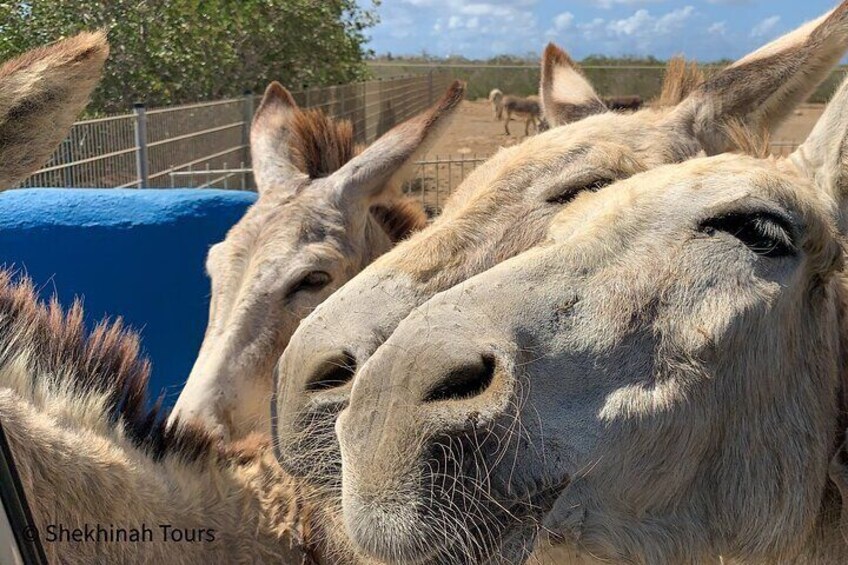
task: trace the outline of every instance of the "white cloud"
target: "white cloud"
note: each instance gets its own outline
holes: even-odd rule
[[[553,26],[545,33],[550,36],[556,35],[557,33],[571,29],[575,18],[573,14],[569,12],[563,12],[554,17]]]
[[[668,35],[682,28],[685,23],[695,12],[694,7],[689,6],[674,10],[660,17],[654,17],[645,9],[637,10],[632,16],[622,19],[609,21],[606,27],[607,31],[616,35],[637,36]]]
[[[484,58],[505,53],[522,54],[539,51],[547,39],[555,40],[578,58],[593,53],[611,55],[653,55],[664,58],[684,50],[688,56],[707,60],[737,57],[764,41],[762,37],[754,37],[750,25],[739,31],[739,22],[725,15],[719,21],[698,9],[693,1],[671,4],[670,0],[579,0],[597,7],[611,5],[617,12],[579,12],[575,9],[556,11],[543,20],[540,14],[551,3],[538,0],[389,0],[382,3],[379,12],[383,21],[371,32],[373,39],[371,45],[377,52],[416,53],[426,50],[437,55],[461,54],[473,58]],[[757,33],[776,34],[782,27],[782,21],[770,23],[758,23]],[[711,3],[742,3],[748,0],[706,0]]]
[[[750,35],[755,38],[769,35],[775,28],[781,19],[779,15],[775,15],[764,19],[752,28]]]
[[[726,21],[722,21],[720,22],[714,22],[707,30],[708,33],[712,35],[726,35],[727,31]]]
[[[558,15],[554,18],[554,28],[557,30],[561,30],[568,29],[572,24],[574,20],[574,15],[569,12],[565,12]]]
[[[654,19],[646,9],[640,9],[631,16],[627,18],[610,21],[606,27],[607,30],[616,34],[631,35],[642,32],[656,20]]]
[[[686,21],[690,19],[695,12],[694,6],[686,6],[681,9],[675,10],[664,15],[657,20],[655,26],[655,32],[662,34],[669,34],[682,28]]]
[[[623,6],[629,6],[642,5],[652,3],[661,3],[668,0],[590,0],[591,3],[597,7],[603,9],[610,9],[616,5]]]

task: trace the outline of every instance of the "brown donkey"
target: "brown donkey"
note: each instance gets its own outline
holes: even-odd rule
[[[269,432],[273,368],[301,319],[333,292],[379,256],[427,223],[421,204],[401,193],[399,182],[407,165],[434,140],[463,97],[464,87],[457,81],[433,108],[391,130],[360,153],[354,146],[350,122],[335,122],[316,110],[300,110],[284,87],[276,83],[269,86],[252,124],[251,151],[260,198],[219,244],[210,249],[206,267],[213,283],[208,328],[197,359],[171,418],[197,419],[223,437],[241,438],[255,431]]]
[[[703,153],[719,153],[732,146],[726,127],[741,121],[755,128],[774,127],[826,77],[848,47],[848,3],[843,3],[837,10],[751,54],[710,78],[673,108],[647,108],[631,114],[605,113],[594,92],[561,51],[551,45],[546,51],[543,63],[542,99],[546,117],[554,126],[594,112],[603,112],[525,140],[520,146],[503,149],[469,176],[434,223],[376,261],[315,310],[299,327],[279,363],[277,441],[284,467],[321,488],[329,504],[339,502],[340,457],[334,429],[336,416],[346,405],[358,370],[410,312],[437,294],[541,242],[553,217],[582,193],[596,191],[617,180],[668,163],[684,161]]]
[[[555,219],[547,242],[435,296],[408,316],[362,368],[338,425],[343,461],[343,506],[348,532],[373,557],[415,563],[470,562],[490,555],[510,563],[520,561],[541,525],[561,544],[603,563],[677,564],[681,563],[848,564],[848,395],[848,287],[844,246],[848,230],[848,84],[846,80],[806,142],[786,160],[727,154],[657,168],[577,199]]]
[[[504,120],[505,131],[506,135],[510,135],[509,126],[513,114],[525,120],[525,136],[529,135],[529,128],[532,123],[534,129],[539,130],[539,121],[541,118],[541,109],[538,97],[533,96],[525,98],[507,95],[503,97],[499,105],[506,114]]]

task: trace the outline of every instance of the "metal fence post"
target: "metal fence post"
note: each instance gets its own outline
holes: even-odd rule
[[[252,91],[247,90],[244,92],[243,111],[242,147],[243,146],[241,161],[245,162],[250,162],[250,131],[254,110],[254,97]]]
[[[137,103],[134,105],[135,117],[136,163],[138,183],[138,188],[147,188],[149,184],[148,169],[147,136],[147,121],[144,103]]]
[[[428,74],[428,106],[434,105],[434,80],[433,75],[434,71],[432,69]]]

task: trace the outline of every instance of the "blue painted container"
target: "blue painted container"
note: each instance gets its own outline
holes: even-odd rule
[[[76,295],[83,298],[88,325],[92,327],[105,316],[122,318],[142,335],[143,348],[154,364],[150,392],[154,398],[162,391],[167,393],[166,402],[172,405],[188,375],[205,331],[210,289],[204,266],[208,247],[223,239],[227,231],[256,199],[255,192],[184,189],[152,190],[91,189],[25,189],[0,193],[0,264],[27,273],[41,289],[41,296],[48,298],[55,293],[63,305],[70,305]]]

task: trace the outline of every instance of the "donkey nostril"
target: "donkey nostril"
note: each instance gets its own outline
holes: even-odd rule
[[[482,356],[478,363],[468,365],[454,370],[447,374],[437,386],[426,395],[424,402],[433,402],[445,400],[459,400],[471,398],[484,392],[490,385],[494,379],[495,361],[492,356]]]
[[[349,352],[343,352],[342,354],[331,358],[323,362],[308,381],[306,387],[307,392],[314,392],[332,389],[343,386],[348,383],[353,379],[356,369],[356,360]]]

